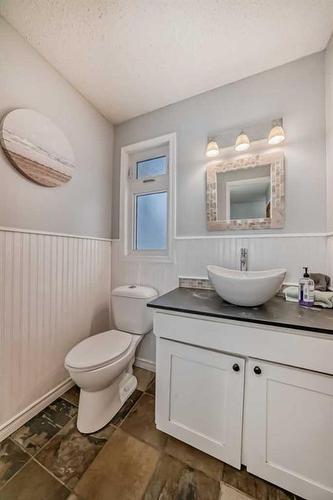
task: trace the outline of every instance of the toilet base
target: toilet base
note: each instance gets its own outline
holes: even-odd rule
[[[137,386],[137,378],[127,371],[121,374],[113,383],[113,384],[102,390],[93,392],[89,392],[82,389],[80,391],[80,396],[77,423],[77,427],[80,432],[89,434],[97,431],[104,427],[115,415],[134,391]]]

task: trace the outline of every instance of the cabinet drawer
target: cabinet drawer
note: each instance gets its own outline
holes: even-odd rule
[[[211,455],[239,468],[241,461],[241,446],[245,360],[242,358],[163,339],[158,339],[157,346],[157,381],[156,404],[156,424],[159,429]]]
[[[154,314],[154,333],[158,337],[199,346],[210,349],[232,353],[236,353],[240,356],[264,359],[269,361],[326,373],[333,374],[333,335],[324,335],[283,328],[272,328],[245,322],[231,322],[226,320],[220,321],[216,319],[197,317],[196,318],[159,312]]]

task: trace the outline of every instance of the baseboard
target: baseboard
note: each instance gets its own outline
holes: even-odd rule
[[[56,399],[63,394],[74,385],[73,381],[69,378],[44,395],[12,418],[0,426],[0,442],[9,436],[27,422],[50,404]]]
[[[136,366],[145,369],[149,371],[154,372],[156,371],[156,365],[154,361],[136,357],[134,365]]]
[[[12,418],[0,426],[0,443],[45,408],[74,385],[73,381],[69,378],[44,395]],[[134,365],[152,372],[155,372],[155,362],[141,358],[136,358]]]

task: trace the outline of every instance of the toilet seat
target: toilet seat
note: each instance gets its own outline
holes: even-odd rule
[[[92,370],[103,367],[111,363],[116,361],[126,353],[132,342],[132,335],[128,333],[117,330],[111,330],[86,338],[70,350],[65,359],[65,365],[72,370],[79,371],[83,371]]]

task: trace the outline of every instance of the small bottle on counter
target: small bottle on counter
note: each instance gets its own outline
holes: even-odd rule
[[[301,305],[310,307],[314,305],[314,282],[310,277],[308,273],[308,267],[303,267],[304,271],[305,271],[302,278],[300,279],[299,284],[299,304]]]

